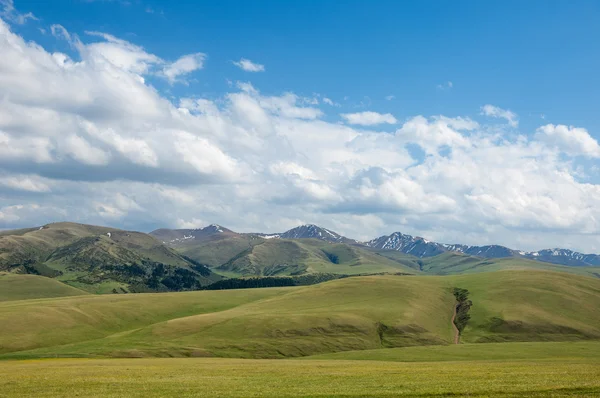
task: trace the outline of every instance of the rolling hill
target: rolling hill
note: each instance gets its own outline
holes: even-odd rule
[[[151,236],[140,232],[126,231],[110,228],[71,223],[55,223],[32,229],[4,232],[0,237],[0,271],[35,274],[52,277],[76,287],[93,292],[107,292],[152,291],[193,289],[220,279],[207,268],[189,261],[180,254],[164,245]]]
[[[8,301],[32,299],[64,297],[85,295],[90,294],[84,291],[70,286],[50,278],[35,275],[4,273],[0,273],[0,301]]]
[[[0,304],[0,353],[5,357],[84,356],[170,356],[291,357],[352,350],[451,344],[454,336],[451,320],[455,303],[452,287],[468,289],[472,301],[471,316],[461,337],[463,343],[519,341],[569,341],[600,340],[600,279],[554,272],[513,270],[448,276],[376,276],[347,278],[304,287],[108,296],[87,296],[40,300],[13,301]]]

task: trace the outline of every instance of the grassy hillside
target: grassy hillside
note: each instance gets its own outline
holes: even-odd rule
[[[92,292],[100,293],[156,290],[154,291],[194,289],[220,279],[204,267],[193,264],[174,251],[147,234],[102,227],[70,223],[53,223],[39,228],[4,232],[0,237],[0,271],[35,274],[56,278],[70,285]]]
[[[236,236],[218,236],[212,239],[208,239],[201,241],[196,241],[177,246],[176,250],[181,253],[197,261],[210,267],[217,267],[227,262],[239,254],[252,249],[253,246],[265,242],[261,238],[245,235],[238,235]]]
[[[74,296],[86,295],[88,293],[62,283],[56,280],[44,277],[33,275],[27,275],[0,273],[0,301],[25,300],[29,299],[48,298]]]
[[[306,287],[223,291],[209,291],[154,295],[99,296],[76,299],[60,299],[31,304],[26,303],[0,306],[0,339],[3,353],[45,346],[51,347],[23,355],[57,355],[208,355],[254,357],[296,356],[341,350],[425,344],[445,344],[452,339],[451,320],[453,297],[440,278],[386,277],[356,277]],[[247,299],[230,306],[234,298],[263,298],[257,302]],[[72,341],[81,343],[58,347]]]
[[[285,240],[281,239],[272,239],[256,242],[217,268],[217,270],[242,275],[295,275],[303,273],[335,273],[344,274],[407,273],[414,274],[415,270],[398,261],[387,258],[359,247],[346,244],[329,243],[324,241],[313,239]]]
[[[146,326],[165,321],[208,313],[218,313],[250,302],[284,293],[281,288],[242,290],[164,293],[156,294],[98,295],[54,299],[13,301],[0,303],[0,354],[39,347],[49,347],[82,341],[89,341],[88,345],[93,346],[95,340],[110,336],[116,337]],[[103,348],[107,352],[113,351],[108,340]],[[58,352],[58,349],[52,348],[46,352]]]
[[[600,279],[555,272],[520,271],[508,271],[447,277],[449,283],[469,290],[473,305],[470,311],[471,318],[461,339],[465,342],[536,341],[600,339]]]
[[[531,271],[503,271],[453,276],[387,276],[353,277],[305,287],[197,292],[157,295],[153,294],[89,297],[45,300],[41,303],[15,302],[0,305],[0,352],[12,357],[65,356],[173,356],[288,357],[340,351],[427,345],[450,344],[454,336],[451,320],[455,300],[452,287],[467,289],[473,304],[469,320],[461,338],[464,342],[600,340],[600,279],[551,272]]]

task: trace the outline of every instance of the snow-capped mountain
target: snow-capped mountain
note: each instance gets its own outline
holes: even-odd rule
[[[406,235],[399,232],[395,232],[390,235],[380,237],[365,243],[365,245],[378,249],[391,250],[395,250],[418,257],[428,257],[440,254],[446,251],[443,245],[433,242],[432,242],[420,237],[414,237],[410,235]]]
[[[225,235],[229,236],[238,234],[228,229],[217,224],[212,224],[203,228],[191,229],[160,229],[150,232],[150,234],[165,244],[176,245],[185,243],[188,241],[207,239],[217,235]]]
[[[512,257],[518,254],[518,252],[503,246],[496,245],[476,246],[472,246],[457,244],[443,244],[444,248],[449,251],[457,252],[480,257],[489,258],[495,258]]]
[[[591,265],[596,266],[600,265],[600,255],[592,254],[585,254],[565,249],[556,248],[554,249],[547,249],[534,252],[520,252],[519,254],[524,257],[541,261],[564,265],[581,266]]]
[[[354,244],[359,242],[352,239],[347,238],[333,231],[318,226],[313,224],[306,224],[291,229],[283,233],[271,234],[260,234],[261,238],[270,239],[276,238],[283,239],[317,239],[335,243],[347,243]]]
[[[378,249],[389,250],[395,250],[418,257],[431,257],[446,252],[456,252],[468,255],[486,258],[495,258],[518,257],[553,263],[562,265],[577,266],[596,266],[600,265],[600,255],[592,254],[585,254],[565,249],[549,249],[532,252],[517,251],[500,245],[471,246],[460,244],[442,244],[430,241],[422,238],[396,232],[389,235],[382,236],[364,243],[367,246]]]

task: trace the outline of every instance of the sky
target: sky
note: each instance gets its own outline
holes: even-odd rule
[[[593,1],[281,1],[168,2],[139,0],[59,0],[51,2],[0,0],[0,230],[33,226],[64,220],[145,231],[161,227],[194,228],[216,223],[239,232],[281,232],[300,224],[314,223],[355,239],[365,240],[398,231],[445,243],[500,244],[523,251],[559,247],[600,254],[600,3]]]

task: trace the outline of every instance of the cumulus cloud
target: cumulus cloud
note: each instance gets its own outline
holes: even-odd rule
[[[511,127],[517,127],[519,122],[518,121],[518,117],[513,111],[507,110],[488,104],[481,107],[481,113],[486,116],[496,118],[501,118],[506,120]]]
[[[241,57],[240,61],[234,62],[232,63],[237,66],[243,70],[249,72],[264,72],[265,70],[265,66],[261,64],[255,63],[247,59]]]
[[[538,127],[536,136],[539,140],[543,141],[568,154],[574,156],[583,156],[593,158],[600,158],[600,146],[597,140],[590,136],[587,130],[583,128],[577,128],[572,126],[548,124],[539,128]]]
[[[352,113],[341,114],[340,116],[345,119],[347,123],[355,125],[359,125],[368,126],[382,124],[393,124],[398,123],[396,119],[393,115],[389,113],[383,114],[375,112],[369,111],[364,112]]]
[[[597,140],[583,128],[548,124],[533,132],[509,134],[463,116],[413,116],[400,123],[393,115],[374,112],[344,114],[345,123],[331,122],[318,103],[330,105],[323,97],[307,97],[293,92],[265,93],[249,83],[232,84],[230,91],[217,96],[189,90],[183,99],[164,94],[150,84],[149,76],[168,78],[165,70],[172,66],[171,81],[181,81],[196,65],[171,63],[137,45],[103,32],[78,37],[55,25],[54,35],[73,43],[73,56],[51,51],[14,33],[3,18],[0,23],[0,228],[31,226],[62,219],[144,230],[160,227],[199,226],[212,221],[240,231],[279,231],[304,222],[318,223],[349,236],[364,239],[398,230],[442,241],[472,244],[497,243],[524,249],[563,246],[600,253],[600,185],[580,177],[594,171],[591,164],[575,161],[580,156],[596,160],[600,154]],[[363,127],[397,123],[393,132],[382,132]]]

